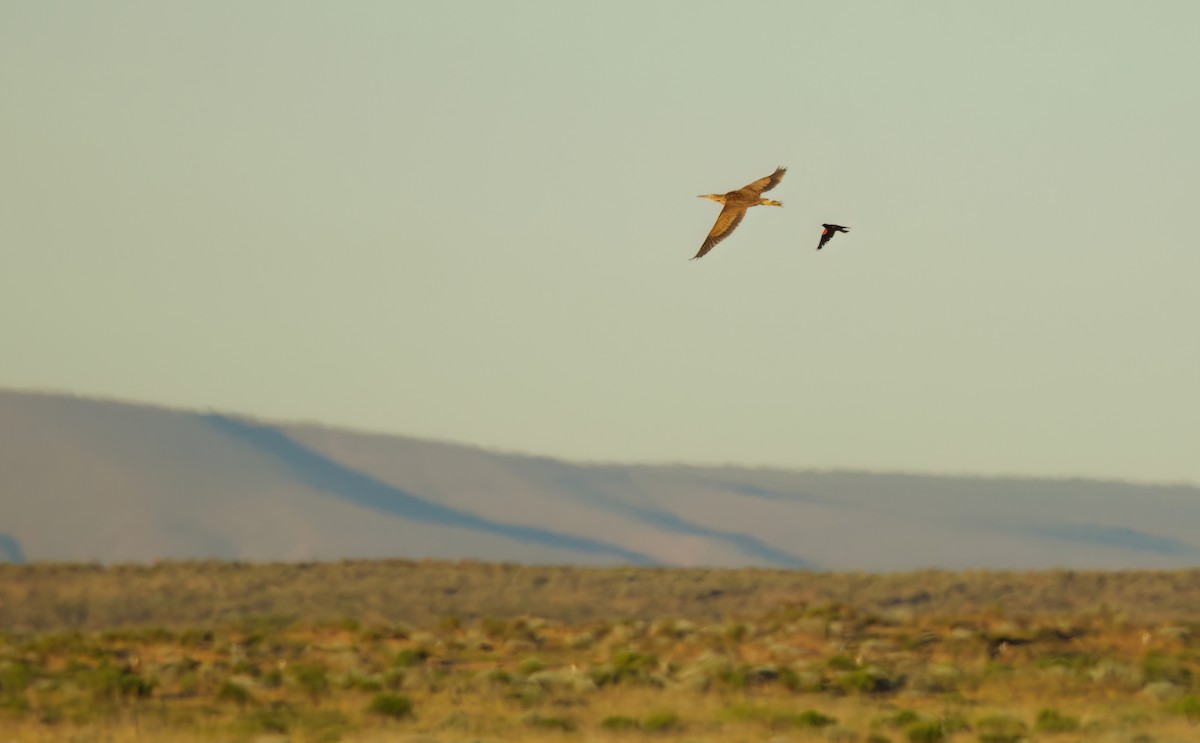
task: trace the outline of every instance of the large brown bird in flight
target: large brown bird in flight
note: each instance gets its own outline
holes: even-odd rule
[[[693,260],[702,257],[737,228],[750,207],[759,205],[782,206],[781,202],[763,198],[761,194],[774,188],[780,181],[786,172],[786,167],[778,167],[773,174],[755,181],[740,189],[721,194],[709,194],[699,196],[725,205],[712,229]]]

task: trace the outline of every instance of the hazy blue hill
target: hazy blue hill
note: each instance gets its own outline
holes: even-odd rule
[[[19,542],[8,534],[0,534],[0,562],[19,563],[25,562],[24,554]]]
[[[171,558],[282,560],[387,557],[472,558],[533,563],[706,565],[888,570],[920,568],[1171,567],[1200,565],[1200,488],[1073,480],[1000,479],[837,472],[574,463],[417,439],[63,396],[0,391],[0,529],[0,559],[138,561]]]
[[[532,562],[603,564],[630,561],[620,551],[605,556],[450,524],[406,520],[338,497],[297,477],[287,463],[214,424],[210,416],[119,403],[0,392],[0,491],[0,525],[21,543],[29,560],[147,561],[162,558],[216,557],[225,559],[290,560],[411,555],[499,560],[522,555]]]

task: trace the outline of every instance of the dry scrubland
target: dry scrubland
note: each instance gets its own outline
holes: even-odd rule
[[[239,741],[698,741],[1200,741],[1200,571],[1160,573],[941,573],[856,575],[757,570],[734,571],[540,568],[469,563],[349,562],[306,565],[191,563],[112,567],[68,565],[0,566],[0,740]]]

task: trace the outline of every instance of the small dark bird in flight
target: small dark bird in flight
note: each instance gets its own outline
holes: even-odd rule
[[[831,224],[822,224],[823,228],[817,250],[819,250],[838,232],[849,232],[848,228],[839,225]]]
[[[761,194],[774,188],[780,181],[786,172],[786,167],[778,167],[773,174],[755,181],[740,189],[721,194],[710,194],[698,196],[720,203],[724,205],[712,229],[693,260],[702,257],[737,228],[750,207],[759,205],[782,206],[781,202],[763,198]]]

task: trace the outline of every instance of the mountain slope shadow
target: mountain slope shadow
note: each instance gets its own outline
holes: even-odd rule
[[[1061,524],[1044,526],[1030,530],[1036,535],[1048,538],[1092,544],[1157,554],[1167,556],[1186,556],[1200,554],[1200,549],[1175,539],[1155,535],[1127,527],[1119,527],[1091,524]]]
[[[620,487],[624,492],[635,493],[639,489],[627,472],[601,475],[557,462],[538,461],[537,466],[557,483],[595,507],[619,513],[661,530],[723,542],[734,547],[744,554],[765,561],[770,564],[787,568],[816,570],[822,567],[817,563],[769,545],[751,534],[710,527],[690,521],[668,511],[651,506],[628,502],[603,491],[603,482],[620,481]]]
[[[733,546],[744,554],[764,560],[775,565],[797,569],[821,569],[818,564],[785,551],[772,547],[753,535],[708,527],[690,522],[674,514],[653,508],[626,503],[618,505],[614,504],[614,508],[665,531],[670,531],[724,542]]]
[[[411,520],[475,530],[527,542],[589,554],[612,555],[640,565],[653,565],[657,562],[649,556],[601,541],[538,528],[497,522],[423,499],[387,483],[354,470],[311,450],[271,427],[253,424],[218,414],[206,414],[204,419],[223,433],[236,437],[287,465],[292,474],[309,486],[371,509]]]

